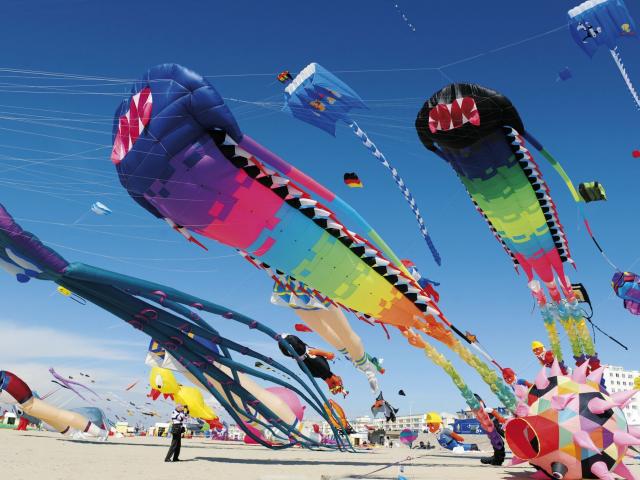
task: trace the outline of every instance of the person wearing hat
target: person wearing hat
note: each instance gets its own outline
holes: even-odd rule
[[[504,439],[505,436],[503,426],[506,422],[506,419],[495,409],[488,407],[487,406],[484,401],[478,394],[473,394],[478,401],[481,407],[491,420],[494,426],[495,431]],[[501,466],[505,459],[505,451],[504,442],[499,445],[494,445],[492,441],[493,455],[490,457],[482,457],[480,460],[482,464]]]
[[[554,364],[555,358],[552,350],[546,350],[544,345],[541,341],[534,340],[531,345],[532,351],[542,366],[549,368]],[[568,371],[562,360],[559,364],[563,375],[567,375]]]
[[[165,458],[165,462],[169,462],[173,460],[173,462],[179,461],[179,456],[181,448],[181,442],[182,434],[185,430],[183,423],[185,422],[187,414],[184,406],[177,403],[171,415],[171,429],[172,439],[170,448]]]
[[[478,447],[476,444],[464,443],[464,438],[450,428],[444,425],[442,418],[437,412],[430,412],[425,415],[425,422],[427,425],[429,432],[435,435],[438,442],[441,446],[447,449],[458,453],[458,451],[478,451]]]

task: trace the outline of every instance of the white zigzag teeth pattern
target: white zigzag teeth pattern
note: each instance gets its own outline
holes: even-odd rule
[[[420,287],[413,278],[406,275],[398,269],[368,242],[342,225],[332,212],[324,207],[315,200],[310,198],[301,190],[292,184],[289,179],[281,177],[277,172],[273,172],[265,168],[249,154],[241,149],[227,136],[224,143],[218,146],[234,146],[233,153],[224,150],[220,151],[236,166],[245,170],[247,174],[269,188],[276,191],[283,199],[296,202],[290,206],[302,210],[313,209],[313,215],[309,215],[315,223],[333,236],[338,238],[354,253],[363,259],[372,259],[374,262],[366,261],[381,275],[397,288],[401,284],[407,292],[403,294],[417,306],[421,312],[426,312],[429,307],[435,316],[441,316],[437,309],[428,306],[436,307],[431,298]],[[321,300],[330,302],[363,317],[362,312],[356,312],[327,298],[319,292],[308,287],[294,278],[274,270],[268,265],[253,257],[248,252],[241,252],[242,256],[255,266],[267,272],[273,280],[290,289],[288,279],[294,282],[309,295]],[[286,191],[280,191],[284,186]]]
[[[538,199],[539,204],[542,209],[547,209],[551,213],[544,213],[546,222],[555,245],[562,260],[565,261],[570,259],[570,253],[568,247],[568,243],[558,216],[556,207],[550,195],[548,185],[544,181],[538,167],[531,154],[524,146],[524,142],[519,133],[514,129],[510,127],[506,127],[507,135],[511,140],[512,149],[525,173]],[[527,170],[531,171],[530,175]]]

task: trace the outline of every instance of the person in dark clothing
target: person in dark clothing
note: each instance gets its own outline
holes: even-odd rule
[[[179,457],[181,448],[181,442],[182,434],[185,430],[183,423],[185,422],[187,414],[183,405],[177,404],[171,415],[171,427],[170,431],[172,436],[171,446],[165,458],[165,462],[173,461],[174,462],[180,461]]]
[[[344,388],[342,379],[331,371],[328,360],[334,360],[334,354],[318,349],[310,347],[297,336],[289,334],[282,334],[282,338],[289,344],[300,358],[314,378],[320,378],[326,382],[332,394],[342,393],[345,397],[348,393]],[[291,353],[283,345],[279,344],[280,351],[286,356],[292,358]]]
[[[473,394],[478,401],[493,423],[495,431],[504,439],[505,435],[502,425],[507,422],[506,421],[499,412],[495,409],[487,407],[482,398],[478,394]],[[500,448],[493,446],[493,455],[490,457],[482,457],[480,460],[482,464],[501,466],[505,459],[505,448],[503,442]]]

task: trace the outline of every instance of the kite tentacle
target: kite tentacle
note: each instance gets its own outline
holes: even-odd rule
[[[80,392],[73,387],[74,384],[88,391],[92,394],[97,398],[101,397],[94,391],[88,387],[78,382],[66,379],[60,375],[52,368],[50,368],[49,371],[53,377],[57,380],[59,384],[61,383],[63,387],[67,388],[75,393],[83,400],[87,400]]]
[[[233,320],[266,334],[286,347],[296,360],[298,357],[288,344],[282,341],[279,334],[254,320],[239,313],[208,301],[195,297],[165,286],[120,275],[115,276],[110,272],[103,271],[94,267],[74,264],[73,277],[90,279],[96,272],[101,275],[110,274],[112,278],[109,278],[110,283],[136,295],[156,301],[162,305],[195,322],[198,326],[189,324],[189,328],[199,335],[205,337],[207,333],[212,334],[216,337],[215,341],[223,350],[228,347],[244,355],[249,355],[270,365],[286,373],[297,381],[317,403],[322,402],[326,404],[327,400],[321,390],[317,386],[306,366],[303,362],[298,361],[299,366],[312,381],[322,399],[321,401],[310,388],[298,378],[294,372],[273,359],[223,337],[196,313],[187,308],[185,304],[223,317],[228,320]],[[305,395],[293,387],[274,377],[269,377],[269,380],[296,391],[311,405],[314,404]],[[262,376],[263,373],[249,369],[253,375]],[[142,290],[152,292],[151,295],[143,293]]]
[[[424,221],[416,201],[411,192],[398,172],[396,168],[392,167],[384,155],[370,139],[366,133],[358,125],[355,121],[350,120],[348,124],[354,133],[380,162],[384,167],[388,169],[401,192],[408,203],[415,216],[420,228],[420,231],[428,246],[434,259],[438,265],[441,265],[441,258],[428,232]]]
[[[222,351],[223,355],[219,355],[213,352],[209,352],[213,360],[230,369],[235,383],[242,384],[238,372],[252,375],[290,389],[300,396],[309,404],[313,404],[308,397],[295,387],[277,378],[247,367],[240,363],[233,361],[228,347],[238,352],[270,363],[275,363],[266,357],[251,349],[221,337],[217,331],[211,327],[195,312],[183,305],[166,298],[166,293],[159,291],[154,291],[151,295],[140,292],[129,292],[135,295],[159,303],[163,306],[197,323],[200,327],[185,323],[180,330],[187,334],[193,334],[211,341]],[[237,403],[227,386],[223,384],[221,385],[232,407],[237,411],[243,411],[248,414],[252,409],[244,397],[240,397],[242,404],[242,409]],[[272,434],[276,434],[268,423],[262,422],[256,415],[247,415],[250,420],[269,430]],[[283,370],[289,372],[288,368]],[[208,337],[213,334],[212,338]]]
[[[265,334],[277,341],[281,341],[278,333],[254,320],[228,308],[155,282],[151,282],[120,274],[84,264],[74,263],[68,270],[66,276],[83,281],[105,283],[112,285],[132,294],[144,296],[144,292],[151,292],[152,296],[146,298],[158,298],[157,302],[163,305],[177,307],[179,303],[180,307],[176,312],[216,335],[216,331],[196,314],[188,309],[185,305],[223,317],[228,320],[233,320]],[[220,341],[240,352],[251,352],[256,358],[276,367],[285,372],[301,384],[316,402],[320,403],[320,401],[308,386],[299,380],[297,376],[289,369],[270,358],[260,354],[229,340],[220,338]],[[303,363],[299,362],[300,367],[312,381],[324,403],[328,402],[322,391],[317,385]],[[289,347],[287,342],[284,342],[285,347]]]
[[[426,342],[425,341],[423,349],[426,356],[445,371],[450,377],[455,385],[461,393],[466,402],[482,425],[482,428],[490,434],[494,429],[494,425],[471,390],[466,384],[453,365],[437,349]]]
[[[179,352],[179,360],[187,370],[197,378],[231,415],[243,427],[242,423],[238,414],[219,392],[210,385],[201,370],[222,384],[227,383],[230,390],[240,398],[244,397],[256,406],[252,408],[287,437],[300,438],[300,442],[306,446],[314,445],[313,440],[306,437],[278,417],[267,407],[258,401],[246,390],[208,361],[209,354],[206,348],[183,332],[176,326],[171,327],[171,319],[179,325],[185,325],[185,321],[169,312],[161,309],[154,310],[155,315],[144,320],[139,312],[150,310],[151,305],[121,290],[108,285],[68,277],[60,281],[70,288],[81,292],[86,298],[143,331],[163,344],[169,352]],[[248,435],[260,444],[273,448],[282,448],[286,446],[271,446],[248,430],[243,428]],[[311,401],[312,407],[321,414],[322,408]],[[248,417],[253,415],[248,412],[243,412]],[[347,448],[343,444],[339,448]],[[196,362],[200,367],[195,367]]]

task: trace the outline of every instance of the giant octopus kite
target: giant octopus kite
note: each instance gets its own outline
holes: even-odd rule
[[[326,413],[327,400],[302,361],[298,359],[290,345],[277,333],[256,321],[239,313],[208,301],[163,285],[127,276],[81,263],[70,263],[32,234],[23,230],[0,204],[0,266],[22,284],[34,279],[52,281],[75,295],[108,311],[149,336],[180,365],[186,372],[209,392],[253,441],[271,448],[284,448],[296,445],[316,448],[319,443],[300,432],[296,413],[276,395],[254,382],[252,376],[285,388],[298,396],[325,419],[330,418]],[[270,337],[295,358],[308,379],[311,386],[279,362],[225,337],[203,320],[196,310],[208,312],[219,316],[226,321],[235,321]],[[15,377],[4,375],[2,384],[16,399],[27,413],[28,402],[40,404]],[[245,365],[235,360],[232,351],[260,361],[293,379],[295,383],[288,383],[281,378]],[[348,440],[334,431],[338,449],[350,448]],[[276,441],[267,442],[252,425],[257,425]]]

